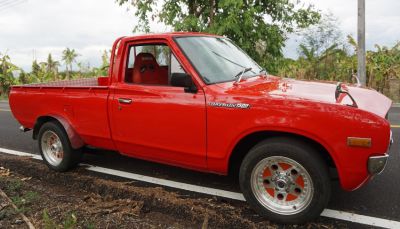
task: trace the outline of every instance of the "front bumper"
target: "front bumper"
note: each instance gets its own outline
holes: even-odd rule
[[[369,157],[368,162],[368,172],[372,175],[378,175],[381,173],[382,173],[386,166],[389,156],[389,154],[388,154],[393,143],[392,132],[391,130],[390,135],[390,139],[389,146],[387,151],[388,152],[381,156],[373,156]]]
[[[371,175],[377,175],[381,173],[382,173],[386,166],[389,156],[390,155],[386,154],[382,156],[373,156],[369,157],[368,162],[368,170]]]

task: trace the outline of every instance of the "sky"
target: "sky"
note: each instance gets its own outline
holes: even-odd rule
[[[113,42],[118,36],[133,35],[132,30],[137,21],[132,12],[128,11],[127,7],[117,5],[114,0],[82,0],[78,1],[64,0],[0,0],[0,53],[7,53],[11,58],[12,62],[27,71],[31,70],[32,59],[36,59],[40,62],[45,61],[50,52],[56,60],[61,60],[62,51],[67,47],[75,49],[80,55],[78,61],[93,67],[100,65],[102,52],[111,48]],[[400,14],[398,10],[400,6],[400,0],[366,0],[367,8],[367,49],[373,49],[376,43],[389,46],[393,45],[400,40]],[[303,0],[303,2],[314,4],[316,8],[325,13],[331,12],[337,17],[344,35],[350,34],[355,36],[357,29],[357,0]],[[298,37],[291,35],[284,52],[286,56],[294,58],[297,56]],[[154,32],[167,32],[167,28],[160,24],[154,23],[150,26]]]

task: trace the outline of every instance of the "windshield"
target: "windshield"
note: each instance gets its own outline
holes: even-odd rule
[[[243,71],[243,78],[259,75],[262,70],[263,69],[242,50],[232,43],[229,39],[217,37],[177,37],[176,41],[187,57],[191,62],[207,84],[211,84],[236,80],[235,77]],[[245,71],[245,69],[250,69],[250,71]]]

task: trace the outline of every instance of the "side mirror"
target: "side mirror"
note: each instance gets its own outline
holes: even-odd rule
[[[184,87],[185,92],[195,93],[197,92],[197,88],[194,83],[190,75],[189,75],[185,73],[172,73],[171,78],[171,85],[177,87]]]
[[[351,99],[353,104],[352,105],[348,105],[357,108],[358,108],[358,106],[355,100],[347,90],[347,88],[346,86],[339,82],[336,87],[335,94],[336,103],[337,102],[341,102],[343,99],[343,97],[340,98],[341,94],[345,94]],[[346,89],[343,89],[344,86]]]

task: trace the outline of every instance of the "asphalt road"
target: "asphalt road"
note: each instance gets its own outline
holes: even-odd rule
[[[356,191],[350,192],[342,191],[337,181],[333,185],[332,197],[328,208],[391,220],[400,221],[400,186],[398,185],[400,181],[400,155],[399,151],[400,133],[400,128],[392,128],[395,142],[392,147],[390,159],[385,171],[381,175],[376,177],[365,186]],[[210,174],[206,174],[144,161],[121,156],[114,152],[94,149],[86,149],[87,153],[84,158],[84,162],[90,164],[145,175],[209,187],[218,188],[226,190],[240,192],[236,179],[230,177],[226,177]],[[0,101],[0,148],[4,148],[39,154],[37,143],[31,139],[31,132],[21,133],[18,129],[19,125],[12,115],[7,102]],[[392,125],[400,125],[400,107],[395,107],[391,109],[389,117]]]

